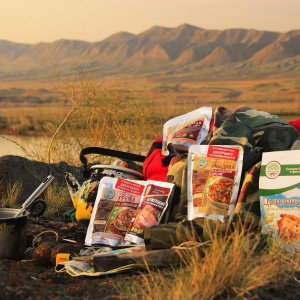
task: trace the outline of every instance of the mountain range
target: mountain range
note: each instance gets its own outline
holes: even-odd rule
[[[0,78],[8,80],[13,79],[23,79],[46,78],[54,71],[66,75],[72,65],[89,70],[93,70],[95,77],[112,76],[126,74],[132,76],[160,77],[169,76],[177,77],[224,78],[241,78],[271,76],[290,76],[294,77],[300,75],[300,29],[281,33],[280,32],[262,31],[251,29],[208,30],[187,24],[183,24],[175,28],[170,28],[155,26],[137,35],[125,32],[119,32],[99,42],[91,42],[61,39],[51,43],[23,44],[0,40]]]

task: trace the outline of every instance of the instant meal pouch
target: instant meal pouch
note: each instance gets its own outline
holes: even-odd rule
[[[280,247],[288,251],[300,251],[300,150],[291,150],[289,151],[283,151],[267,152],[263,153],[262,160],[259,183],[260,203],[262,227],[262,234],[271,236],[277,239]]]
[[[202,107],[196,110],[195,110],[183,115],[171,119],[164,124],[163,129],[163,135],[162,154],[166,156],[169,155],[169,150],[168,152],[167,146],[171,143],[178,152],[188,152],[188,148],[192,145],[198,145],[208,134],[212,117],[212,107]]]
[[[128,230],[131,221],[138,207],[144,188],[143,181],[130,180],[119,178],[103,177],[100,181],[97,195],[88,228],[85,240],[85,244],[88,245],[102,244],[112,246],[117,246],[124,245],[124,239],[125,235]]]
[[[234,211],[239,189],[243,160],[243,148],[239,146],[211,145],[194,145],[189,148],[188,159],[188,177],[187,181],[188,187],[187,191],[188,203],[188,219],[191,220],[198,217],[207,218],[224,222],[231,219]]]
[[[174,188],[174,184],[166,182],[156,181],[152,180],[148,180],[144,189],[140,204],[132,221],[124,240],[138,244],[144,244],[143,234],[146,227],[150,227],[154,225],[158,225],[161,221],[168,208],[168,203],[172,196]]]

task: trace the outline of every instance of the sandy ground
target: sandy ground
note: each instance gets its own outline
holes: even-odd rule
[[[14,260],[0,259],[0,299],[59,299],[120,299],[118,289],[123,284],[130,284],[139,274],[125,273],[112,275],[108,276],[90,277],[85,276],[73,277],[66,273],[57,273],[53,265],[44,266],[39,264],[34,260]],[[66,238],[76,240],[83,243],[86,231],[86,225],[75,223],[67,223],[56,221],[29,219],[27,230],[27,243],[30,248],[33,238],[45,230],[52,230],[58,233],[60,239]],[[42,239],[51,239],[55,236],[50,234],[41,235]]]

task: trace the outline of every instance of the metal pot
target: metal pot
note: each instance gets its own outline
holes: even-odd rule
[[[28,213],[26,213],[21,216],[15,217],[15,216],[19,211],[19,209],[4,208],[0,208],[0,259],[6,259],[19,260],[24,257],[24,253],[26,249],[26,239],[27,235],[26,233],[27,221],[27,217]]]

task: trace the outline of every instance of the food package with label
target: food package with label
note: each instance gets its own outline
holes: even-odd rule
[[[163,132],[162,155],[169,155],[168,145],[170,144],[180,153],[184,152],[188,153],[188,148],[192,145],[198,145],[207,135],[209,131],[210,127],[210,123],[212,119],[212,107],[202,107],[190,112],[183,115],[178,116],[166,122],[163,127]]]
[[[138,244],[144,244],[144,229],[151,226],[160,224],[165,217],[168,211],[169,206],[169,202],[171,201],[174,190],[175,185],[171,183],[151,180],[148,180],[146,183],[140,204],[132,221],[124,240]]]
[[[107,245],[115,247],[125,245],[124,237],[129,227],[131,221],[137,209],[140,202],[141,196],[144,190],[145,181],[139,181],[127,179],[107,177],[103,177],[100,181],[96,199],[87,231],[85,240],[85,244],[90,246],[100,244]]]
[[[280,247],[288,251],[300,251],[300,150],[291,150],[289,151],[283,151],[267,152],[263,153],[260,174],[259,185],[260,203],[262,230],[262,234],[271,236],[277,239]]]
[[[188,207],[188,219],[192,220],[199,217],[217,220],[224,222],[231,220],[234,211],[239,189],[241,177],[241,173],[243,164],[243,148],[240,146],[214,145],[194,145],[189,148],[188,159],[187,187]]]

